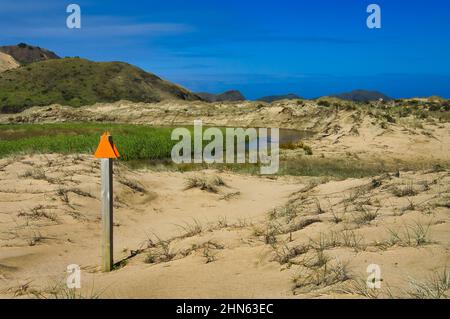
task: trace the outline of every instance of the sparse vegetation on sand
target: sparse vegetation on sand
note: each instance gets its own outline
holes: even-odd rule
[[[226,184],[223,179],[219,176],[215,175],[217,176],[208,177],[204,176],[191,176],[186,178],[186,191],[187,189],[198,188],[212,193],[216,193],[219,192],[218,187],[222,186],[226,186]]]
[[[352,278],[352,275],[349,270],[347,264],[338,261],[334,262],[331,262],[327,259],[319,259],[317,264],[305,266],[306,270],[293,279],[294,285],[293,290],[294,294],[309,292],[341,283],[343,283]]]
[[[413,223],[415,224],[409,225],[405,225],[402,230],[397,231],[393,229],[389,229],[389,234],[390,232],[391,237],[389,241],[390,245],[411,246],[413,247],[426,245],[432,243],[429,236],[430,224],[424,225],[418,222]]]
[[[445,148],[448,138],[446,101],[413,102],[393,101],[376,105],[330,100],[320,106],[314,101],[263,103],[260,108],[249,102],[242,102],[242,107],[225,103],[221,106],[199,102],[183,106],[167,103],[147,105],[124,102],[78,109],[52,105],[48,111],[34,108],[19,114],[0,115],[0,123],[28,123],[67,120],[67,123],[6,125],[0,127],[1,232],[0,247],[6,251],[6,258],[0,258],[0,295],[31,296],[30,290],[43,285],[50,276],[63,272],[74,257],[79,255],[85,275],[99,271],[100,188],[99,163],[92,155],[100,134],[110,130],[123,158],[116,162],[114,191],[115,263],[113,274],[94,275],[106,286],[115,276],[119,285],[106,292],[106,297],[173,297],[174,291],[182,297],[226,297],[245,296],[285,298],[288,292],[298,297],[415,298],[449,298],[448,270],[439,270],[448,263],[450,183],[448,152]],[[280,169],[277,176],[259,176],[259,165],[242,165],[172,164],[170,158],[172,128],[153,128],[142,125],[94,123],[69,123],[81,114],[87,121],[119,119],[130,122],[175,125],[192,122],[190,117],[207,114],[211,120],[217,111],[230,124],[274,125],[315,131],[298,142],[292,134],[287,144],[281,144]],[[366,283],[368,264],[380,265],[382,289],[370,289]],[[56,289],[44,292],[44,296],[60,298],[85,297]],[[37,263],[42,271],[37,278],[31,270]],[[30,278],[32,285],[26,282],[15,283],[14,278]],[[8,257],[8,249],[23,255],[13,258]]]
[[[449,266],[439,270],[434,271],[426,280],[420,281],[410,278],[409,282],[410,288],[407,292],[408,296],[412,298],[421,299],[446,299],[450,297],[450,270]]]
[[[89,293],[88,279],[84,276],[83,289],[70,291],[56,287],[45,288],[51,277],[63,273],[73,256],[90,256],[80,265],[85,276],[96,276],[96,287],[109,287],[111,276],[128,279],[102,292],[101,297],[121,296],[128,297],[152,296],[157,297],[169,295],[183,282],[180,294],[195,297],[221,289],[217,296],[226,297],[255,292],[258,297],[286,297],[287,292],[299,298],[317,297],[394,298],[448,298],[448,274],[439,270],[447,264],[449,171],[445,169],[391,173],[369,178],[339,180],[327,177],[280,177],[273,179],[236,174],[214,170],[185,174],[163,171],[133,170],[121,164],[115,166],[115,191],[117,195],[114,226],[117,230],[114,274],[98,274],[99,233],[91,231],[100,228],[100,200],[98,161],[87,155],[23,155],[0,160],[0,174],[3,209],[0,218],[2,227],[1,249],[33,252],[15,260],[0,258],[0,295],[15,297],[60,298],[96,298],[99,293]],[[368,289],[366,269],[369,263],[380,264],[382,289]],[[209,193],[208,189],[184,191],[187,176],[193,176],[191,183],[195,188],[211,182],[220,194]],[[395,196],[393,188],[414,187],[416,196]],[[44,271],[37,276],[29,275],[38,262]],[[58,258],[40,258],[39,251]],[[162,283],[153,287],[148,290],[148,282]],[[13,276],[31,280],[16,282]],[[201,282],[202,291],[193,291],[191,287],[199,287]],[[225,201],[224,196],[238,193]],[[211,277],[219,279],[211,284]],[[402,210],[408,204],[409,210]]]

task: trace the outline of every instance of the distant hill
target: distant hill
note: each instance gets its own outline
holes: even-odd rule
[[[53,52],[42,48],[28,45],[24,43],[21,43],[17,45],[5,46],[0,46],[0,51],[7,54],[11,56],[17,61],[21,64],[28,64],[34,62],[52,59],[57,59],[61,58]]]
[[[20,65],[14,58],[7,54],[0,52],[0,72],[4,72],[4,71],[16,68],[20,66]]]
[[[334,97],[339,98],[344,100],[348,100],[360,102],[375,101],[381,99],[382,99],[386,101],[391,100],[391,98],[380,92],[375,91],[359,90],[353,90],[353,91],[345,93],[343,93],[335,95],[331,95],[331,97]]]
[[[204,100],[208,102],[232,101],[241,101],[245,100],[245,97],[239,91],[235,90],[231,90],[220,94],[203,93],[195,93]]]
[[[292,94],[281,95],[277,95],[267,96],[257,99],[259,101],[267,102],[269,103],[280,100],[287,99],[301,99],[301,97],[295,94],[294,94],[290,93]]]
[[[99,102],[111,102],[123,99],[135,102],[157,102],[167,99],[200,100],[198,96],[187,90],[160,78],[139,68],[126,63],[118,62],[95,62],[78,58],[66,58],[62,59],[53,59],[32,63],[25,66],[0,73],[0,112],[5,113],[17,112],[32,106],[42,106],[57,103],[72,106],[90,105]]]

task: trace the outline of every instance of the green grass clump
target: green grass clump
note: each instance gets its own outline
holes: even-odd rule
[[[32,124],[10,125],[0,125],[0,157],[4,157],[10,155],[20,153],[60,153],[64,154],[79,153],[93,154],[99,142],[100,135],[106,130],[110,131],[121,156],[120,160],[153,160],[170,159],[172,146],[178,141],[171,141],[171,128],[154,128],[141,125],[113,124],[69,123],[71,124]]]

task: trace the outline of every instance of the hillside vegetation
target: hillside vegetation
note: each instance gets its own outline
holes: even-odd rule
[[[359,90],[354,90],[350,92],[347,92],[331,96],[334,97],[344,100],[363,102],[372,101],[376,101],[382,99],[385,101],[387,101],[391,100],[391,98],[382,93],[377,91]]]
[[[303,98],[293,93],[289,93],[291,94],[279,95],[277,95],[265,96],[258,99],[257,100],[257,101],[261,101],[269,103],[286,99],[288,100],[301,99]]]
[[[0,74],[0,112],[5,113],[12,113],[19,112],[32,106],[42,106],[56,103],[71,106],[91,105],[97,102],[114,102],[122,99],[137,102],[157,102],[168,99],[196,100],[200,98],[187,90],[164,80],[150,73],[129,64],[121,62],[94,62],[78,58],[64,58],[37,62],[12,70],[7,71]]]
[[[243,101],[246,99],[244,95],[239,91],[235,90],[230,90],[219,94],[215,94],[203,92],[197,93],[197,95],[201,97],[204,101],[211,102],[235,101]]]
[[[19,43],[18,45],[0,46],[0,52],[10,55],[10,56],[21,64],[27,64],[40,61],[52,59],[59,59],[60,57],[53,52],[49,50],[42,48],[34,46],[29,45],[24,43]]]

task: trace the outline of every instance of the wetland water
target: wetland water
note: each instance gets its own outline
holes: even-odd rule
[[[278,142],[280,147],[283,145],[296,143],[313,136],[316,132],[303,130],[283,129],[279,129],[279,140]],[[163,159],[153,160],[143,159],[128,161],[127,164],[134,168],[144,168],[149,166],[160,165],[169,165],[173,164],[170,158]],[[250,150],[258,150],[259,137],[255,139],[250,141],[246,140],[246,144],[245,147],[247,153]],[[270,150],[270,143],[272,142],[271,131],[269,128],[267,131],[267,143]],[[225,128],[221,128],[224,132],[224,146],[226,145],[225,134]],[[210,142],[208,141],[203,141],[203,148]],[[207,129],[209,127],[203,127],[203,130]],[[258,132],[258,128],[255,128],[257,132]]]
[[[171,158],[171,150],[180,140],[172,141],[171,136],[174,129],[181,127],[156,127],[145,125],[141,125],[114,123],[49,123],[47,124],[12,124],[0,125],[0,158],[17,153],[24,154],[42,153],[87,154],[94,152],[99,140],[100,135],[106,130],[110,131],[122,156],[120,160],[133,166],[144,166],[157,164],[168,165],[173,164]],[[312,136],[315,132],[286,129],[279,129],[279,143],[281,147],[287,144],[295,143]],[[245,147],[246,151],[258,150],[258,137],[248,141],[247,139]],[[267,129],[267,144],[272,143],[271,130]],[[224,137],[224,146],[226,146],[225,133],[226,127],[219,127]],[[193,126],[186,125],[185,127],[192,133]],[[203,141],[203,148],[211,142]],[[202,130],[209,129],[205,125]],[[258,134],[260,128],[255,128]]]

